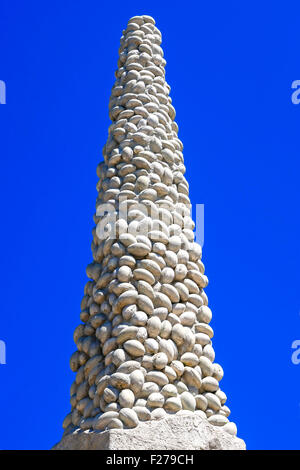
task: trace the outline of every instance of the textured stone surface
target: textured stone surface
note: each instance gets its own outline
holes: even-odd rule
[[[94,432],[82,431],[78,433],[66,435],[53,449],[56,450],[177,450],[243,450],[246,448],[243,440],[231,435],[219,428],[211,425],[206,419],[195,415],[191,416],[183,416],[173,415],[163,419],[139,424],[138,428],[128,429],[114,429],[101,432]]]
[[[119,437],[124,446],[121,430],[138,427],[145,422],[188,413],[208,420],[203,426],[235,436],[237,431],[235,424],[229,421],[230,410],[226,405],[227,397],[218,384],[223,379],[223,369],[216,361],[212,341],[214,333],[210,323],[212,315],[204,289],[208,283],[202,258],[202,248],[195,240],[195,224],[191,217],[191,206],[183,156],[183,145],[179,138],[169,86],[165,79],[165,61],[161,43],[161,34],[151,17],[144,15],[131,18],[121,38],[116,79],[109,102],[109,116],[112,122],[108,130],[108,138],[102,152],[104,160],[97,167],[98,182],[92,246],[93,261],[86,268],[88,279],[81,304],[80,323],[73,334],[76,347],[70,361],[70,367],[76,374],[71,390],[71,410],[62,424],[66,434],[73,434],[75,429],[101,431],[109,430],[110,442]],[[141,431],[130,431],[133,439],[138,439]],[[196,93],[191,87],[189,100],[192,104]],[[150,430],[159,424],[151,423],[144,428]],[[88,439],[84,435],[67,439]],[[167,427],[167,421],[160,424]]]

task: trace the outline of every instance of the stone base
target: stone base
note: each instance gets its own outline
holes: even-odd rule
[[[220,427],[213,426],[207,420],[197,416],[178,416],[174,415],[166,418],[155,421],[141,422],[136,428],[130,429],[113,429],[100,432],[90,431],[80,431],[65,435],[60,442],[53,447],[53,450],[246,450],[245,442],[241,439],[231,435]]]

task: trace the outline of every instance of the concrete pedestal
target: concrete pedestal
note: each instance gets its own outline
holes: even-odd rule
[[[212,426],[207,420],[197,416],[180,416],[172,415],[166,418],[155,421],[141,422],[136,428],[130,429],[113,429],[100,432],[90,431],[75,431],[74,433],[65,435],[60,442],[53,447],[53,450],[246,450],[245,442],[241,439],[231,435],[220,427]]]

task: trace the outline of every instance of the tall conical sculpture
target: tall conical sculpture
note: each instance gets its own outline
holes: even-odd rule
[[[96,168],[99,179],[92,247],[93,261],[87,268],[88,280],[81,304],[80,324],[73,333],[77,348],[70,361],[72,370],[77,374],[71,389],[71,411],[64,420],[65,437],[85,435],[101,431],[143,428],[157,432],[167,423],[198,417],[208,433],[226,441],[223,447],[243,448],[243,441],[236,438],[236,425],[228,419],[230,411],[226,404],[226,396],[218,384],[223,376],[222,367],[216,363],[212,343],[213,331],[210,325],[212,315],[204,289],[208,283],[201,257],[201,246],[194,241],[194,224],[190,215],[189,187],[184,175],[183,146],[177,135],[178,127],[175,121],[175,111],[169,94],[170,88],[165,79],[165,61],[161,47],[161,35],[152,17],[141,15],[130,19],[121,39],[118,66],[109,104],[109,115],[112,122],[106,144],[103,149],[104,161]]]

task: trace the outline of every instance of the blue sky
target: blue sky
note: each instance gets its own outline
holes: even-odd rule
[[[222,384],[240,437],[244,438],[249,449],[300,449],[300,365],[292,364],[292,342],[300,338],[299,257],[299,139],[300,105],[291,103],[292,82],[300,78],[300,5],[295,2],[248,2],[148,1],[115,2],[53,0],[49,2],[2,0],[0,20],[0,79],[6,82],[7,105],[0,105],[1,205],[1,308],[0,339],[6,343],[7,363],[0,365],[0,449],[48,449],[60,439],[62,419],[69,411],[69,389],[73,379],[68,360],[75,347],[72,337],[79,320],[80,303],[86,278],[85,268],[92,258],[90,247],[96,194],[96,167],[101,158],[101,150],[106,141],[109,122],[108,102],[118,58],[119,39],[131,15],[146,14],[153,16],[163,36],[162,44],[167,62],[166,75],[177,114],[192,202],[205,204],[205,238],[203,259],[210,282],[207,292],[213,313],[214,342],[216,361],[222,364],[225,374]]]

